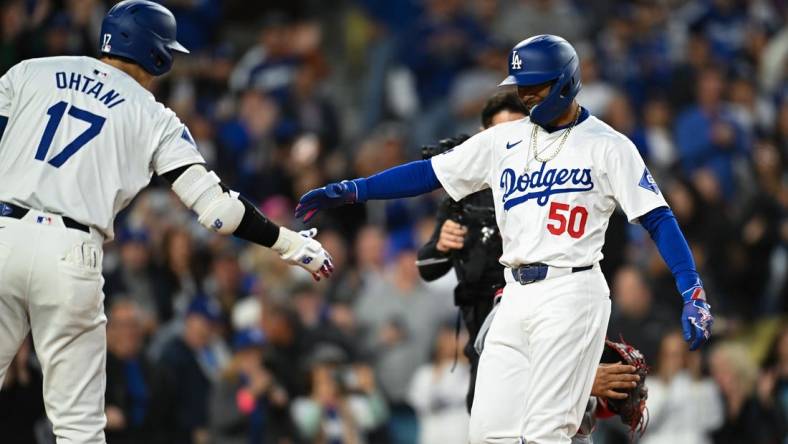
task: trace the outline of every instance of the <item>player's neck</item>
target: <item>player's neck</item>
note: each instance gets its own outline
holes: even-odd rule
[[[148,90],[151,89],[154,77],[143,69],[138,64],[128,62],[114,57],[101,57],[101,61],[124,72],[133,78],[142,86]]]
[[[550,123],[550,127],[563,127],[573,123],[577,115],[579,105],[575,100],[572,103],[563,114],[554,121]]]

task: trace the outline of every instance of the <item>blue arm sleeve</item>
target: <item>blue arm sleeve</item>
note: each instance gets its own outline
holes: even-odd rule
[[[4,132],[8,121],[8,117],[2,116],[0,116],[0,140],[2,140],[3,134]]]
[[[649,232],[657,247],[663,259],[670,269],[674,277],[678,289],[685,301],[692,295],[689,290],[702,285],[695,267],[694,260],[688,245],[674,215],[668,207],[659,207],[647,213],[639,218],[641,225]]]
[[[357,187],[357,201],[362,202],[372,199],[391,199],[415,196],[432,191],[441,187],[433,169],[430,160],[423,160],[409,163],[388,169],[372,176],[353,180]]]

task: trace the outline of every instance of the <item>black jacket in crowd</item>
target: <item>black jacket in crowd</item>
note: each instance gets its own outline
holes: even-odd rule
[[[133,424],[132,401],[130,397],[125,367],[125,363],[108,351],[106,365],[107,376],[105,405],[118,407],[123,413],[126,420],[126,428],[119,430],[105,429],[106,437],[108,444],[124,444],[128,443],[163,444],[174,442],[173,429],[175,405],[173,405],[172,378],[169,374],[140,355],[140,363],[148,395],[144,417],[140,424]]]

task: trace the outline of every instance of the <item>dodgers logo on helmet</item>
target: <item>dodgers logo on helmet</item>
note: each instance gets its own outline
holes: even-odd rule
[[[512,56],[511,69],[514,70],[520,70],[522,67],[522,60],[517,52],[518,51],[513,51]]]
[[[176,39],[176,22],[174,16],[166,7],[147,0],[126,0],[117,4],[110,9],[102,22],[99,45],[102,53],[121,57],[134,61],[149,73],[157,76],[168,72],[172,66],[174,52],[189,53]]]
[[[552,82],[548,95],[538,104],[530,110],[530,119],[535,123],[542,126],[548,125],[563,114],[573,101],[581,87],[579,61],[575,49],[563,38],[552,35],[538,35],[525,40],[514,47],[511,54],[509,68],[509,76],[501,82],[500,86],[514,85],[519,86],[532,86]]]

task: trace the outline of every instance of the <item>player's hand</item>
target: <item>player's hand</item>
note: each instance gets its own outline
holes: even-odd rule
[[[290,264],[299,266],[310,272],[315,280],[318,281],[323,277],[328,277],[333,273],[334,269],[330,254],[326,251],[318,241],[313,239],[317,232],[315,228],[297,233],[284,227],[280,227],[280,232],[279,237],[276,242],[271,248],[279,254],[281,258]]]
[[[355,183],[351,181],[346,180],[338,183],[332,183],[320,188],[314,189],[308,192],[301,197],[295,211],[296,218],[302,218],[303,222],[307,222],[319,211],[323,209],[337,207],[346,204],[351,204],[357,202],[358,191]]]
[[[712,325],[714,320],[710,310],[711,306],[706,302],[705,293],[702,287],[694,287],[681,294],[685,301],[682,313],[681,321],[684,339],[689,343],[690,350],[696,350],[709,339],[711,335]]]
[[[597,370],[591,393],[593,396],[606,398],[619,399],[624,399],[629,396],[625,393],[617,391],[615,389],[630,390],[636,386],[640,377],[635,373],[636,369],[634,366],[618,363],[614,364],[600,364]]]
[[[440,252],[445,253],[451,250],[458,250],[463,248],[464,242],[464,238],[467,233],[467,228],[454,221],[447,219],[442,226],[436,248]]]

